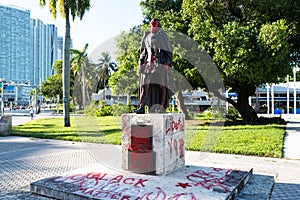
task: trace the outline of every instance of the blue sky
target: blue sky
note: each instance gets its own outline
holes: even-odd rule
[[[107,40],[118,35],[122,31],[127,31],[134,26],[142,23],[142,14],[139,5],[140,0],[91,0],[92,9],[83,17],[81,22],[78,17],[71,24],[71,36],[73,40],[73,48],[82,49],[87,42],[89,45],[88,52],[90,52]],[[58,15],[56,20],[54,20],[49,11],[48,7],[41,9],[38,4],[38,0],[0,0],[0,4],[6,4],[28,9],[31,11],[31,18],[40,18],[44,23],[51,24],[55,24],[58,28],[58,35],[63,36],[65,31],[64,24],[64,20]]]

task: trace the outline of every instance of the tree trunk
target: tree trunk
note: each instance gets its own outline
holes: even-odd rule
[[[189,115],[188,116],[188,112],[184,104],[184,99],[181,91],[175,93],[175,97],[177,101],[177,107],[178,111],[184,113],[185,115],[185,119],[187,120],[191,119]]]
[[[84,63],[82,63],[82,97],[83,101],[82,99],[83,105],[83,110],[85,109],[86,105],[86,93],[85,78]]]
[[[258,117],[256,112],[255,111],[249,103],[249,97],[253,95],[255,92],[256,87],[251,85],[243,84],[238,85],[232,86],[233,90],[238,94],[238,98],[236,103],[232,98],[227,98],[216,90],[217,91],[212,91],[216,96],[225,101],[226,101],[231,104],[237,109],[241,116],[244,121],[249,122],[254,122],[258,120]]]
[[[249,90],[247,90],[244,88],[242,89],[237,91],[238,95],[237,104],[233,106],[235,106],[235,107],[239,112],[243,120],[247,122],[254,122],[258,120],[258,118],[257,114],[254,109],[253,109],[251,105],[249,105],[249,100],[248,100],[250,96],[249,94]]]
[[[70,121],[70,100],[69,102],[70,94],[70,39],[70,31],[69,12],[69,8],[66,8],[65,11],[66,18],[65,31],[64,43],[63,48],[64,48],[63,53],[64,51],[63,60],[63,105],[64,127],[69,127],[71,126]]]

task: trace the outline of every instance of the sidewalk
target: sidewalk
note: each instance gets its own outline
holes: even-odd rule
[[[28,112],[17,114],[19,113],[14,113],[12,119],[12,124],[13,126],[17,126],[28,122],[32,120],[31,119],[30,114],[28,109]],[[41,118],[58,117],[58,116],[52,114],[55,112],[48,110],[43,110],[38,114],[34,114],[33,120]],[[8,112],[7,112],[4,113],[10,115],[12,114]]]
[[[284,120],[288,122],[286,126],[286,132],[284,140],[283,159],[293,159],[300,160],[300,147],[299,149],[300,143],[300,115],[298,114],[289,114],[273,115],[261,114],[258,116],[267,117],[280,117],[284,119]]]
[[[29,183],[42,179],[54,176],[69,174],[74,170],[80,173],[91,172],[97,172],[99,165],[103,165],[114,170],[120,169],[121,163],[121,147],[113,145],[102,145],[75,143],[63,141],[37,139],[31,140],[30,138],[16,137],[0,137],[0,149],[8,151],[0,153],[0,199],[41,199],[41,197],[29,194]],[[233,155],[197,152],[186,151],[186,165],[230,169],[248,170],[252,167],[254,174],[240,195],[238,199],[242,200],[263,199],[268,199],[271,194],[271,200],[284,199],[297,199],[300,195],[300,160],[295,160],[277,159],[260,157]],[[273,182],[274,177],[276,181],[272,192]],[[93,148],[93,152],[89,151]]]
[[[100,163],[113,169],[119,168],[121,164],[121,147],[113,145],[103,145],[76,143],[61,141],[24,138],[20,137],[5,137],[0,139],[0,147],[1,151],[0,156],[0,199],[48,199],[33,195],[28,192],[28,186],[31,182],[56,175],[61,175],[71,171],[80,169],[91,170]],[[299,148],[300,123],[300,119],[292,116],[284,116],[284,118],[290,122],[287,125],[287,130],[284,149],[284,159],[280,159],[260,157],[235,155],[186,151],[186,165],[231,169],[248,170],[252,167],[254,174],[244,189],[238,197],[241,200],[264,199],[278,200],[281,199],[299,199],[300,195],[300,161],[298,152]],[[6,191],[9,187],[12,191],[11,194]],[[275,185],[271,180],[275,179]],[[38,117],[46,116],[43,114]]]
[[[286,133],[284,141],[284,144],[283,157],[287,159],[296,159],[300,160],[300,118],[298,118],[286,117],[285,120],[289,121],[289,122],[286,127]]]

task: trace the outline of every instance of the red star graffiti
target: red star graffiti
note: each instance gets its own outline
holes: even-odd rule
[[[188,183],[178,183],[176,186],[184,188],[191,187],[193,187]]]

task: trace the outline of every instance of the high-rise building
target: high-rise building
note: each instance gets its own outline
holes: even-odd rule
[[[31,19],[30,23],[31,31],[31,44],[30,42],[31,50],[31,62],[30,67],[32,72],[30,78],[32,86],[37,86],[49,76],[53,75],[53,71],[52,66],[54,62],[58,59],[57,42],[57,29],[54,25],[50,24],[51,25],[44,24],[41,20],[37,19]]]
[[[16,81],[26,82],[30,81],[30,73],[31,75],[29,64],[30,66],[30,11],[20,8],[10,6],[6,6],[0,5],[0,49],[1,47],[0,56],[0,78]]]
[[[60,37],[59,35],[58,40],[58,58],[61,60],[63,60],[63,37]]]
[[[58,47],[57,45],[58,51],[58,60],[63,60],[63,52],[64,38],[59,36],[58,37]],[[70,46],[71,50],[73,47],[73,42],[71,38]]]
[[[28,104],[30,95],[29,94],[31,88],[39,87],[42,81],[53,74],[52,64],[58,59],[58,43],[57,28],[51,24],[44,24],[40,19],[30,19],[30,11],[19,7],[1,4],[0,9],[0,77],[9,87],[10,91],[5,91],[4,100],[7,101],[13,101],[18,104]]]

